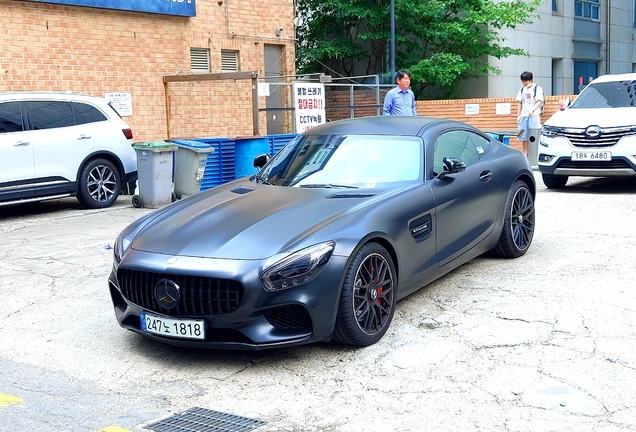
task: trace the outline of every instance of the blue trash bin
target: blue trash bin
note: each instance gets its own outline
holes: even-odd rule
[[[253,165],[254,158],[261,154],[270,154],[268,137],[237,137],[235,140],[235,177],[236,179],[252,175],[258,172],[258,171]]]

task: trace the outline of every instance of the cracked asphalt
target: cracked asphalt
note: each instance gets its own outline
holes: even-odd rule
[[[517,260],[480,257],[398,303],[391,329],[377,345],[361,349],[331,343],[251,353],[184,349],[162,345],[121,329],[115,319],[106,282],[112,263],[111,245],[122,227],[151,210],[133,208],[129,197],[121,197],[113,208],[87,211],[71,199],[0,209],[0,393],[21,399],[16,403],[0,403],[0,431],[144,431],[149,423],[196,406],[267,422],[260,430],[349,432],[354,431],[600,431],[636,431],[636,318],[635,261],[636,179],[572,179],[563,191],[546,190],[537,174],[536,233],[529,253]]]

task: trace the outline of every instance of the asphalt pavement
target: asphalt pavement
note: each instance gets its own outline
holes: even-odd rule
[[[380,343],[363,349],[328,343],[253,353],[175,348],[146,339],[118,327],[107,287],[114,238],[127,224],[153,210],[133,208],[130,196],[121,197],[113,207],[101,210],[84,210],[73,198],[0,209],[0,393],[0,432],[101,431],[109,432],[163,430],[157,423],[198,407],[213,416],[227,415],[237,420],[234,430],[335,431],[499,431],[504,432],[595,431],[636,431],[636,329],[635,251],[636,179],[574,179],[561,191],[547,190],[538,177],[536,230],[533,245],[526,256],[514,260],[480,257],[398,303],[392,326]],[[254,420],[254,425],[241,430],[238,425]]]

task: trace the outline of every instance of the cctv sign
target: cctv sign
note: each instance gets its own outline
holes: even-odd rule
[[[295,128],[297,133],[302,133],[318,125],[326,123],[325,91],[323,83],[293,83]]]

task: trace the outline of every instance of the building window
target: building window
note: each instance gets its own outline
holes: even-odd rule
[[[576,0],[574,3],[574,11],[575,17],[584,18],[596,21],[600,21],[600,8],[598,0],[590,0],[582,1]]]
[[[209,50],[206,48],[190,48],[190,52],[191,68],[192,73],[203,73],[210,72]]]
[[[221,50],[221,72],[234,72],[239,71],[238,58],[238,51],[232,50]]]
[[[594,79],[598,77],[598,63],[594,61],[574,61],[574,95],[579,94],[584,87],[588,84]]]
[[[558,12],[558,9],[557,0],[552,0],[552,11],[554,12]]]

